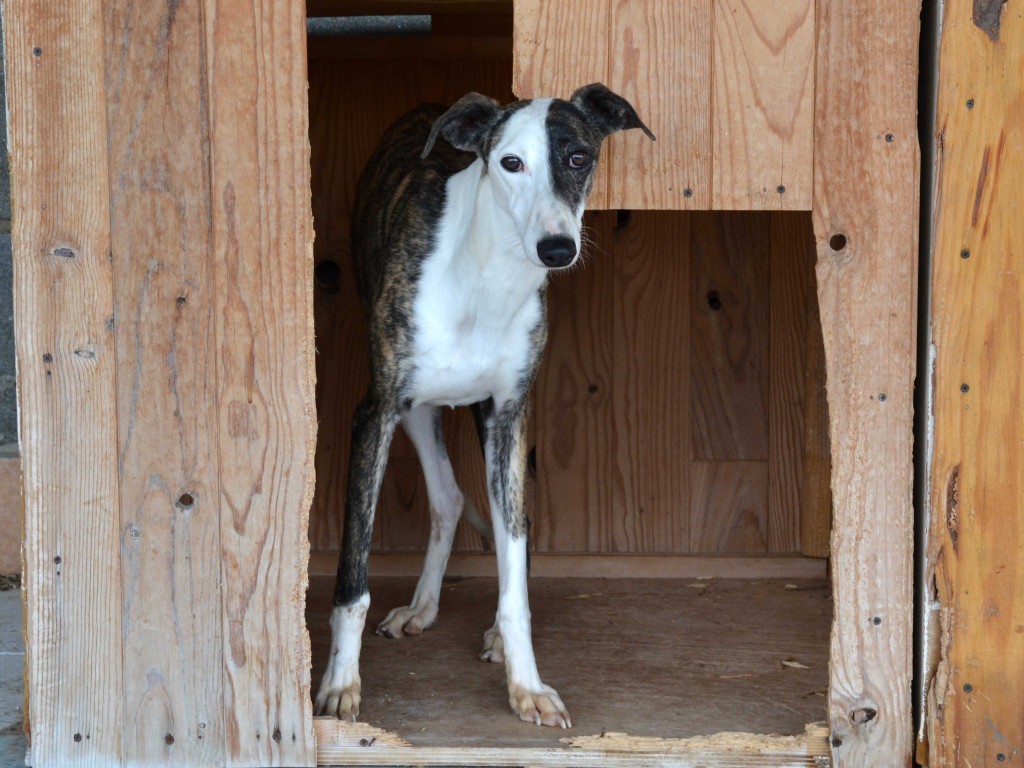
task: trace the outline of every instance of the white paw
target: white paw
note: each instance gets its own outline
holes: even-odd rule
[[[343,666],[335,663],[337,657],[333,657],[323,679],[315,701],[314,714],[332,716],[342,720],[355,722],[359,713],[361,682],[357,665]]]
[[[510,684],[509,689],[509,703],[514,713],[518,715],[521,720],[539,725],[566,728],[572,728],[571,720],[565,707],[556,691],[549,686],[542,684],[531,690],[519,684]]]
[[[484,645],[482,651],[479,656],[481,660],[494,663],[504,663],[505,659],[504,654],[504,646],[502,637],[496,624],[484,633]]]
[[[423,631],[433,625],[438,612],[438,604],[433,601],[428,601],[424,606],[406,606],[393,609],[377,627],[376,633],[392,638],[420,635]]]

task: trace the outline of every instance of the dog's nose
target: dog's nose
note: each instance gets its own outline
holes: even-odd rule
[[[576,243],[571,237],[548,237],[539,241],[537,245],[538,256],[543,264],[550,268],[558,268],[570,265],[577,254]]]

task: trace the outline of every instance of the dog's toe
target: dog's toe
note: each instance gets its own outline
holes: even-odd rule
[[[519,685],[511,685],[509,691],[509,703],[515,713],[524,721],[551,727],[572,728],[571,720],[566,708],[555,690],[549,686],[542,685],[536,690],[529,690]]]
[[[484,633],[484,645],[479,657],[482,661],[494,663],[504,663],[505,659],[504,654],[504,646],[502,637],[496,625]]]
[[[322,686],[317,696],[314,707],[314,714],[332,717],[342,720],[355,722],[359,715],[360,692],[360,684],[356,682],[343,688]]]
[[[434,624],[437,614],[437,603],[428,602],[422,606],[405,606],[393,609],[377,627],[376,633],[392,638],[399,638],[405,636],[417,636]]]

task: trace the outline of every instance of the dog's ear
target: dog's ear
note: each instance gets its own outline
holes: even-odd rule
[[[594,83],[578,89],[570,99],[605,136],[625,129],[640,128],[652,141],[657,139],[641,120],[630,103],[600,83]]]
[[[434,122],[421,158],[426,158],[432,149],[439,134],[457,149],[475,152],[482,156],[484,152],[484,145],[488,132],[500,116],[501,110],[496,101],[479,93],[471,92],[460,99]]]

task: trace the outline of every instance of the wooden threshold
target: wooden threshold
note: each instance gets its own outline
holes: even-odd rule
[[[533,553],[531,557],[531,576],[545,578],[663,578],[686,579],[719,578],[759,579],[766,578],[821,579],[827,577],[827,560],[797,556],[712,556],[541,554]],[[370,555],[370,573],[375,576],[418,576],[422,569],[423,555],[419,553],[382,553]],[[446,573],[453,577],[497,576],[495,556],[489,553],[456,553],[451,556]],[[311,576],[333,575],[336,571],[338,554],[334,551],[318,550],[311,554],[309,572]]]
[[[393,733],[361,723],[346,723],[330,718],[315,718],[314,723],[318,765],[403,766],[521,766],[636,768],[668,766],[683,768],[713,765],[722,768],[740,768],[748,766],[821,768],[830,765],[827,727],[816,724],[809,725],[801,736],[764,736],[740,733],[722,733],[707,737],[680,739],[633,737],[618,733],[607,733],[591,736],[562,738],[563,748],[479,748],[414,747]]]

